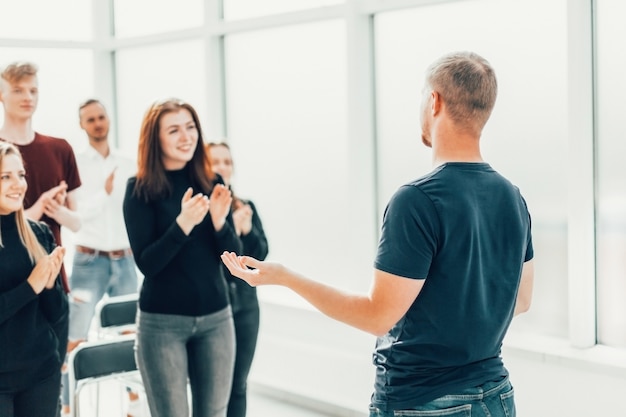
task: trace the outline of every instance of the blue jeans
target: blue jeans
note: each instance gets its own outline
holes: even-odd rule
[[[115,296],[125,295],[137,292],[137,277],[134,259],[131,255],[116,259],[112,259],[107,257],[94,254],[87,254],[76,252],[73,261],[72,274],[70,278],[71,297],[70,304],[69,338],[73,340],[86,338],[89,330],[90,324],[94,314],[96,304],[101,300],[104,295]]]
[[[151,415],[153,417],[186,417],[190,415],[187,394],[188,382],[191,391],[192,417],[225,417],[232,383],[235,351],[235,336],[231,309],[230,305],[222,310],[205,316],[187,316],[149,313],[138,310],[136,349],[136,360],[145,388]]]
[[[397,417],[401,416],[412,417],[426,416],[431,417],[441,416],[450,417],[516,417],[514,398],[514,391],[507,377],[500,381],[487,383],[479,387],[470,388],[463,390],[457,394],[444,396],[422,405],[411,409],[390,411],[382,411],[374,407],[370,407],[370,417]]]
[[[72,274],[70,278],[69,329],[69,340],[86,339],[95,310],[96,305],[104,295],[115,296],[125,295],[137,292],[138,281],[135,266],[134,258],[130,255],[115,259],[97,255],[75,252],[73,260]],[[62,401],[64,405],[69,404],[69,376],[64,372],[63,378]]]

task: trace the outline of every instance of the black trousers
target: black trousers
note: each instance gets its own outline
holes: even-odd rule
[[[0,417],[53,417],[57,415],[60,404],[60,389],[61,377],[60,368],[54,374],[32,386],[17,392],[0,394]]]
[[[252,295],[247,290],[245,295],[240,293],[238,297],[233,297],[232,303],[236,337],[236,354],[233,379],[233,384],[228,407],[227,417],[245,417],[247,406],[247,379],[252,363],[257,343],[259,329],[260,317],[259,306],[255,291]]]

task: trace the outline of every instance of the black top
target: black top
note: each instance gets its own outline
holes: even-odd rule
[[[167,172],[167,177],[172,187],[171,195],[155,201],[146,202],[143,198],[133,195],[137,177],[133,177],[128,180],[123,209],[125,221],[130,243],[137,266],[144,275],[139,304],[142,311],[153,313],[192,316],[206,315],[221,310],[228,305],[227,287],[222,271],[220,255],[225,251],[241,252],[242,244],[235,232],[231,214],[221,230],[216,232],[209,214],[186,236],[175,220],[181,210],[181,200],[188,187],[192,187],[194,195],[202,190],[191,180],[189,170],[185,168],[181,170]],[[222,180],[218,177],[216,183]]]
[[[531,219],[526,204],[517,187],[485,163],[466,163],[456,162],[442,165],[427,175],[400,188],[391,199],[385,211],[375,267],[379,270],[411,279],[425,279],[424,284],[417,298],[406,313],[386,335],[378,338],[373,360],[376,367],[375,393],[372,398],[373,405],[383,410],[410,409],[444,395],[458,393],[467,388],[498,380],[507,375],[500,353],[502,342],[513,316],[523,264],[533,258]]]
[[[26,280],[34,267],[19,236],[14,212],[12,214],[0,216],[0,231],[2,238],[2,246],[0,250],[0,393],[14,392],[29,386],[50,376],[59,371],[61,366],[61,353],[58,348],[66,345],[58,343],[55,326],[62,318],[67,316],[68,303],[58,278],[53,289],[44,289],[38,296]],[[28,221],[37,238],[49,254],[55,246],[53,235],[45,223]]]

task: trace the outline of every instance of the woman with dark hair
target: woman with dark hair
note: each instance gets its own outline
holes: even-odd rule
[[[51,231],[45,223],[27,220],[24,213],[23,202],[27,187],[25,169],[19,150],[14,145],[0,141],[0,414],[4,416],[55,416],[60,409],[61,369],[64,356],[65,341],[68,310],[67,297],[62,288],[59,276],[65,249],[56,245]]]
[[[245,417],[247,406],[247,379],[252,363],[256,347],[260,320],[260,312],[256,289],[240,279],[232,276],[224,266],[224,272],[228,282],[234,319],[236,338],[236,354],[233,383],[228,409],[227,417]],[[255,206],[252,201],[239,198],[233,193],[233,202],[231,208],[236,231],[243,244],[243,255],[248,255],[264,261],[268,253],[268,242],[259,216]],[[234,165],[229,145],[224,142],[207,144],[213,170],[220,175],[232,191],[232,178]]]
[[[139,301],[136,349],[137,363],[142,376],[152,417],[190,416],[186,389],[189,382],[192,398],[192,416],[197,417],[225,417],[233,371],[235,345],[233,322],[227,287],[219,257],[226,248],[242,248],[230,214],[231,194],[219,175],[214,174],[203,144],[199,118],[193,106],[175,99],[153,103],[145,114],[140,131],[137,175],[128,181],[124,204],[124,216],[131,247],[138,267],[144,275]]]

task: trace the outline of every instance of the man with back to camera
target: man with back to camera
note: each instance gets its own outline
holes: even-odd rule
[[[25,213],[31,219],[44,221],[50,228],[58,245],[62,246],[61,235],[61,226],[66,227],[75,232],[80,229],[80,220],[76,212],[77,205],[75,195],[75,191],[81,184],[73,150],[66,140],[43,135],[33,130],[32,123],[33,115],[37,108],[39,95],[37,66],[28,62],[15,62],[7,66],[0,75],[0,96],[4,109],[4,122],[0,132],[0,139],[14,144],[19,148],[27,171],[27,179],[28,187],[24,201]],[[68,316],[63,316],[58,323],[51,323],[55,328],[55,333],[61,335],[58,348],[61,362],[63,362],[66,354],[68,327]],[[64,267],[61,268],[61,277],[65,292],[70,292]]]
[[[135,263],[130,247],[123,218],[122,207],[126,182],[136,171],[136,163],[110,147],[108,139],[110,120],[104,106],[99,100],[90,99],[79,105],[79,124],[87,135],[89,144],[81,152],[77,153],[77,161],[82,183],[77,192],[81,229],[76,233],[74,241],[76,245],[70,282],[72,290],[70,300],[69,351],[73,350],[80,342],[86,340],[96,305],[105,295],[118,296],[136,293],[138,282]],[[64,412],[69,412],[68,374],[64,372],[63,406]]]
[[[422,142],[432,149],[434,169],[428,174],[399,188],[390,201],[385,211],[372,284],[368,295],[348,294],[332,287],[309,279],[281,265],[225,252],[221,257],[231,273],[254,285],[274,284],[289,287],[329,317],[378,336],[373,358],[376,374],[370,409],[370,417],[389,417],[397,415],[424,416],[428,415],[514,417],[515,413],[513,390],[501,357],[502,341],[514,315],[527,311],[531,303],[534,274],[530,215],[519,190],[481,158],[480,136],[495,104],[497,89],[495,73],[488,62],[473,52],[460,52],[446,55],[433,63],[427,71],[421,109]]]

